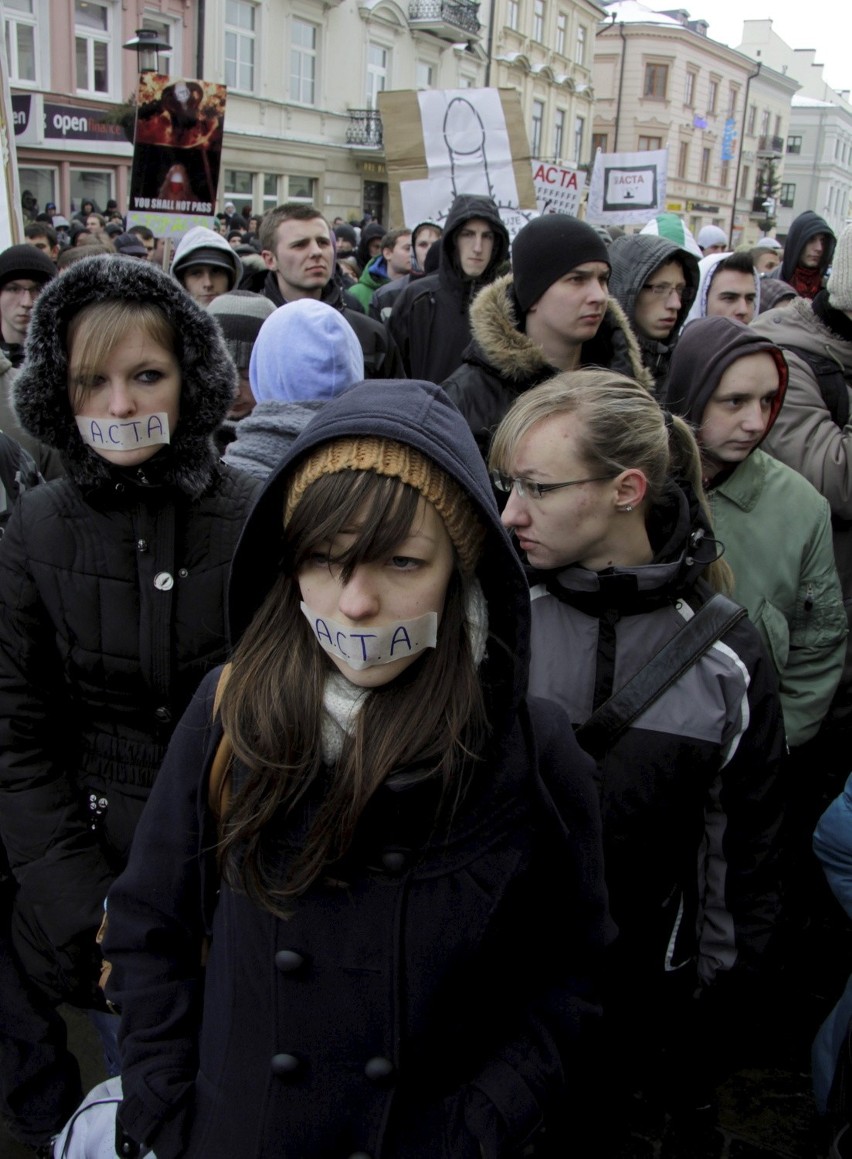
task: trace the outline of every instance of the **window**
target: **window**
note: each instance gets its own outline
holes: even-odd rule
[[[290,176],[288,179],[288,201],[296,201],[313,202],[315,193],[315,180],[307,176]]]
[[[108,200],[114,196],[113,182],[114,178],[113,172],[109,170],[85,170],[72,168],[70,172],[70,193],[73,206],[79,207],[84,200],[91,200],[103,207]]]
[[[708,105],[707,110],[709,114],[715,114],[717,110],[718,96],[718,81],[710,79],[708,89]]]
[[[553,150],[554,158],[558,161],[562,159],[563,153],[565,122],[565,110],[557,110],[555,114],[554,127],[554,139]]]
[[[690,108],[694,107],[695,90],[696,80],[696,73],[687,70],[685,82],[684,97],[684,105]]]
[[[171,45],[171,52],[159,51],[154,51],[143,53],[141,59],[143,69],[150,67],[159,72],[169,75],[175,69],[179,67],[178,63],[181,59],[181,35],[182,27],[180,19],[170,20],[147,15],[143,17],[141,28],[156,32],[158,37]]]
[[[263,181],[263,213],[275,207],[279,204],[278,188],[278,175],[274,174],[264,174]]]
[[[36,24],[34,6],[36,0],[3,0],[2,9],[6,55],[9,72],[9,80],[13,83],[36,81]]]
[[[603,153],[607,153],[608,139],[608,134],[594,133],[592,136],[592,154],[595,155],[599,149]]]
[[[745,198],[749,196],[750,183],[750,166],[743,166],[741,174],[739,197],[741,198]]]
[[[770,110],[764,110],[761,120],[761,136],[765,137],[769,135],[770,115]]]
[[[577,29],[576,48],[576,63],[581,66],[585,66],[586,60],[586,42],[587,36],[586,27],[582,25],[578,25]]]
[[[668,72],[668,66],[663,64],[649,63],[645,67],[644,87],[643,94],[646,98],[665,99],[667,90]]]
[[[709,178],[711,155],[711,149],[704,147],[702,151],[700,172],[699,181],[703,184],[709,183]]]
[[[508,28],[518,31],[520,20],[520,9],[519,0],[507,0],[506,11],[506,24]]]
[[[585,127],[585,118],[581,116],[576,116],[574,124],[574,145],[573,160],[578,164],[582,163],[583,155],[583,151]]]
[[[18,168],[18,178],[21,191],[29,191],[35,197],[40,209],[49,201],[58,202],[58,175],[56,170],[52,168],[32,167],[23,166]]]
[[[532,38],[539,42],[544,42],[545,5],[544,0],[534,0],[533,11],[533,17]]]
[[[748,135],[755,135],[757,108],[755,104],[749,105],[746,131]]]
[[[290,78],[290,99],[301,104],[314,105],[317,67],[318,26],[295,17],[291,21]]]
[[[719,184],[724,188],[728,188],[730,179],[729,166],[729,162],[725,161],[721,163],[720,170]]]
[[[644,136],[640,135],[638,139],[638,151],[654,151],[662,148],[662,138],[657,136]]]
[[[775,120],[774,135],[779,138],[782,134],[782,119],[781,115],[776,115]]]
[[[689,142],[681,142],[679,147],[678,166],[677,173],[678,177],[682,179],[686,178],[688,170],[689,146]]]
[[[565,56],[567,28],[567,14],[563,12],[559,12],[557,18],[555,51],[560,55]]]
[[[225,168],[224,173],[224,199],[242,203],[253,201],[253,172]]]
[[[531,149],[533,157],[537,159],[541,153],[544,110],[544,103],[538,100],[534,100],[532,104],[531,133]]]
[[[388,84],[390,63],[390,50],[382,45],[372,41],[368,45],[366,98],[367,108],[374,110],[377,106],[377,99],[378,93],[385,90]]]
[[[225,81],[228,86],[246,92],[253,92],[255,87],[255,66],[256,20],[257,6],[249,0],[226,0],[225,19]]]
[[[779,199],[781,206],[785,208],[793,208],[795,202],[796,184],[781,184]]]
[[[101,94],[110,92],[111,72],[110,64],[111,46],[111,5],[93,0],[75,0],[75,53],[76,91]]]
[[[416,61],[416,89],[431,89],[434,84],[434,69],[433,65],[422,61]]]
[[[740,91],[738,86],[731,85],[729,91],[729,96],[728,117],[735,117],[737,113],[738,100]]]
[[[787,141],[786,152],[789,154],[800,154],[802,149],[802,136],[788,136]]]

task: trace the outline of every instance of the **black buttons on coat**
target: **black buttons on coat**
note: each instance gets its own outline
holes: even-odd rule
[[[171,721],[172,717],[171,713],[168,707],[164,706],[160,706],[155,710],[154,714],[158,721],[163,723],[167,723]]]
[[[385,1057],[377,1056],[368,1060],[364,1068],[364,1072],[367,1078],[376,1083],[386,1082],[393,1077],[395,1068],[392,1062]]]
[[[402,874],[408,866],[408,856],[406,852],[398,850],[387,850],[381,856],[381,862],[383,867],[389,874],[396,875]]]
[[[305,964],[305,959],[303,955],[294,950],[288,949],[279,950],[275,955],[274,960],[276,968],[281,972],[287,974],[292,974],[302,969]]]
[[[271,1061],[271,1067],[272,1073],[278,1077],[285,1079],[291,1079],[297,1077],[302,1068],[302,1062],[296,1055],[289,1053],[284,1052],[274,1055]]]

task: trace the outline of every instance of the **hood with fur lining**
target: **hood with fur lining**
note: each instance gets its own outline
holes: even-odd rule
[[[237,373],[214,317],[195,304],[178,283],[153,264],[111,256],[96,256],[79,261],[47,285],[34,306],[27,338],[26,359],[14,386],[14,404],[20,421],[30,434],[60,452],[67,472],[81,488],[95,488],[113,480],[116,468],[82,442],[68,396],[67,332],[70,320],[86,306],[115,299],[157,305],[170,320],[177,334],[177,356],[182,372],[179,419],[169,446],[155,457],[164,464],[163,481],[196,498],[209,487],[219,458],[210,438],[227,414],[236,390]]]
[[[470,311],[471,329],[477,354],[509,382],[522,386],[551,370],[542,350],[519,328],[520,313],[514,297],[512,274],[507,274],[483,289],[476,297]],[[654,394],[654,378],[644,366],[639,345],[622,308],[615,299],[609,297],[606,314],[595,337],[582,345],[581,360],[582,366],[598,366],[615,369],[613,358],[621,353],[619,370],[630,375],[650,392]],[[466,351],[465,361],[472,360]]]

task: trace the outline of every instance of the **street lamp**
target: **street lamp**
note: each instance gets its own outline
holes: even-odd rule
[[[169,55],[173,49],[168,40],[163,39],[155,29],[136,29],[136,36],[121,46],[127,50],[135,50],[137,54],[139,73],[161,71],[158,58],[159,54]]]

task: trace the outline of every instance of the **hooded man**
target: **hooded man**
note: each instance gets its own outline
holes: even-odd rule
[[[460,195],[454,201],[445,224],[438,272],[410,283],[394,304],[387,329],[396,341],[407,375],[439,383],[460,366],[463,353],[470,340],[469,312],[472,302],[482,287],[494,281],[502,263],[508,259],[509,237],[493,199],[480,195]]]
[[[202,226],[194,226],[181,239],[176,249],[171,271],[172,275],[201,307],[206,307],[219,296],[234,289],[242,275],[243,269],[240,259],[222,235]]]
[[[442,237],[443,228],[429,219],[417,224],[411,232],[410,251],[410,272],[404,276],[379,287],[370,300],[368,311],[369,316],[386,325],[394,305],[404,289],[413,281],[417,281],[426,274],[435,272],[438,263],[427,267],[427,261],[431,247]]]
[[[831,263],[836,241],[835,235],[824,219],[813,211],[808,210],[799,215],[792,223],[784,247],[784,257],[781,265],[768,276],[777,277],[793,286],[800,296],[813,300],[822,288],[826,272]]]
[[[247,273],[239,288],[262,293],[278,307],[304,298],[320,300],[340,311],[357,336],[364,355],[365,378],[393,378],[401,375],[399,356],[395,345],[383,326],[347,305],[339,278],[335,273],[334,248],[329,224],[319,210],[310,204],[289,201],[264,215],[259,235],[265,271]]]
[[[754,263],[750,252],[716,253],[701,259],[698,264],[699,278],[698,290],[684,325],[688,325],[696,319],[711,316],[728,316],[748,326],[759,310],[761,279],[754,267]]]
[[[672,359],[666,407],[693,423],[701,453],[714,527],[735,576],[734,598],[743,605],[760,633],[777,672],[788,744],[793,748],[816,736],[842,674],[847,628],[831,541],[831,514],[827,501],[798,473],[759,449],[782,410],[789,372],[783,354],[771,341],[730,318],[717,316],[698,320],[686,327]]]
[[[763,314],[752,326],[753,332],[783,348],[790,372],[785,404],[766,440],[766,451],[804,476],[829,501],[833,519],[834,551],[850,624],[852,620],[852,418],[852,227],[847,226],[840,237],[829,285],[812,300],[796,297],[786,307]],[[852,727],[852,644],[848,645],[844,674],[831,713],[833,722]]]
[[[729,251],[728,239],[727,235],[720,227],[713,225],[707,225],[700,230],[697,239],[697,244],[705,257],[715,253],[723,253]]]
[[[621,305],[638,340],[644,365],[653,376],[658,397],[663,395],[668,378],[670,362],[682,326],[697,292],[699,281],[698,262],[691,252],[664,237],[650,234],[626,235],[612,243],[609,252],[612,269],[609,292]]]
[[[567,215],[553,214],[536,218],[520,230],[513,244],[512,271],[481,292],[470,311],[473,340],[464,352],[463,364],[442,385],[467,420],[483,453],[487,454],[494,429],[521,393],[561,371],[592,364],[625,372],[653,391],[653,376],[643,367],[642,356],[621,306],[607,294],[610,268],[608,248],[594,227]]]

